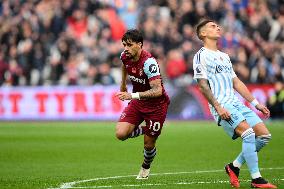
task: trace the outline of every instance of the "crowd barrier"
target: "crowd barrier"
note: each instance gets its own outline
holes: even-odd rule
[[[119,90],[119,86],[90,86],[86,87],[76,86],[45,86],[41,87],[0,87],[0,120],[4,121],[21,120],[105,120],[110,120],[114,121],[118,119],[125,106],[127,105],[127,101],[122,102],[115,97],[115,93]],[[202,95],[196,86],[191,86],[179,88],[166,85],[166,89],[171,99],[171,102],[168,113],[168,119],[183,120],[212,119],[206,99]],[[256,98],[261,102],[265,104],[269,97],[274,91],[272,85],[248,85],[248,87]],[[247,102],[246,105],[250,106]]]

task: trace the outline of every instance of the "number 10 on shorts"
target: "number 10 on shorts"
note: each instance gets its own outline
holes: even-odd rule
[[[160,123],[159,122],[155,122],[153,123],[150,119],[150,130],[157,131],[161,130],[160,129]]]

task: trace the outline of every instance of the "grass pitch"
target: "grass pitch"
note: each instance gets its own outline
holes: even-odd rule
[[[224,165],[234,159],[241,150],[241,140],[232,141],[223,130],[212,122],[199,122],[167,122],[157,143],[158,153],[152,165],[150,178],[146,180],[136,180],[135,177],[139,170],[143,159],[143,137],[136,138],[121,142],[115,138],[115,122],[13,122],[0,122],[0,189],[7,189],[85,188],[175,188],[231,188],[226,175],[223,170]],[[272,134],[273,139],[259,154],[259,162],[262,175],[280,188],[284,188],[284,121],[266,123]],[[241,188],[250,188],[250,177],[247,168],[243,166],[240,176]]]

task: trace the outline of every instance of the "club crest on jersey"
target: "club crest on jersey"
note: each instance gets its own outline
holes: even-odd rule
[[[132,73],[136,73],[136,68],[134,66],[132,69]]]
[[[139,69],[139,76],[142,76],[143,74],[143,70],[141,69]]]
[[[235,114],[231,114],[231,116],[234,120],[238,120],[240,118]]]

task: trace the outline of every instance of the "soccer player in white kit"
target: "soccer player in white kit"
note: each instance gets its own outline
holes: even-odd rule
[[[258,165],[258,152],[268,143],[271,138],[271,135],[262,120],[250,109],[243,104],[234,93],[235,90],[258,110],[262,112],[266,117],[270,117],[270,112],[267,107],[260,103],[254,98],[245,85],[237,76],[234,71],[229,56],[225,53],[218,50],[217,46],[217,42],[221,35],[221,30],[218,24],[211,20],[205,20],[197,25],[197,35],[199,39],[203,41],[204,45],[195,55],[193,60],[194,78],[197,80],[199,88],[208,101],[209,103],[210,110],[215,120],[233,140],[239,137],[242,137],[242,150],[238,157],[231,163],[225,166],[226,172],[230,178],[230,182],[232,186],[237,188],[241,186],[238,179],[240,168],[245,162],[249,169],[252,178],[251,183],[251,187],[256,188],[277,188],[276,186],[268,182],[261,176]]]

